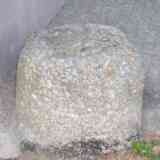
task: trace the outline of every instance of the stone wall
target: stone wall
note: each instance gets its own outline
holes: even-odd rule
[[[17,60],[17,58],[24,43],[24,39],[27,33],[31,32],[36,31],[48,24],[49,20],[53,17],[54,17],[57,12],[64,2],[64,0],[26,0],[15,0],[13,1],[7,0],[3,1],[0,1],[0,77],[4,79],[8,79],[12,78],[13,74],[15,73],[15,69]]]

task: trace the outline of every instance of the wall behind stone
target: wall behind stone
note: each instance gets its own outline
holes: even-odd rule
[[[14,77],[15,70],[16,66],[17,58],[24,43],[24,39],[27,33],[34,31],[36,31],[43,27],[49,22],[50,18],[54,17],[64,2],[64,0],[0,0],[0,78],[5,79],[10,79]]]

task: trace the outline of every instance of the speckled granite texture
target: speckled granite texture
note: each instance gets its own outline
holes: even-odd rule
[[[137,134],[141,128],[141,115],[142,103],[143,81],[143,73],[138,56],[135,51],[128,42],[124,34],[115,28],[107,26],[87,24],[88,25],[67,25],[42,31],[42,32],[29,38],[23,50],[18,63],[17,80],[17,88],[16,107],[19,124],[18,128],[23,138],[33,143],[45,146],[49,145],[58,146],[62,146],[73,142],[95,140],[101,140],[107,143],[112,144],[115,140],[122,143],[127,139]]]

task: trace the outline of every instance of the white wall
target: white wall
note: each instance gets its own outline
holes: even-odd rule
[[[57,11],[60,9],[64,2],[64,0],[0,0],[0,78],[6,79],[11,78],[15,71],[15,70],[17,59],[24,42],[24,38],[27,32],[36,31],[48,24],[49,20],[56,15]]]

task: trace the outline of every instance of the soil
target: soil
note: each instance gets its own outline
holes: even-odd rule
[[[149,160],[146,158],[142,157],[135,154],[130,151],[126,152],[122,152],[112,153],[98,157],[98,159],[96,160]]]
[[[127,152],[122,152],[112,153],[105,155],[101,155],[96,158],[96,160],[150,160],[144,157],[139,156],[135,154],[130,151]],[[16,160],[53,160],[55,159],[50,159],[50,158],[44,155],[40,154],[35,154],[32,152],[27,152],[25,153],[20,157]]]

